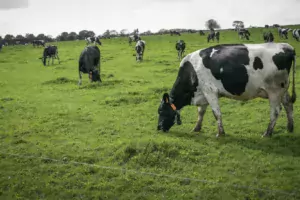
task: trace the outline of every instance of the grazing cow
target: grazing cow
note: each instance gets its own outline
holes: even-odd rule
[[[181,36],[180,32],[173,30],[171,30],[170,33],[171,36],[176,35]]]
[[[228,44],[218,45],[196,51],[185,56],[181,62],[177,78],[169,94],[165,93],[158,110],[159,118],[157,129],[167,131],[173,126],[177,116],[177,124],[181,124],[180,115],[180,110],[187,105],[194,105],[198,106],[198,121],[193,131],[200,131],[202,125],[202,121],[208,105],[211,106],[214,116],[218,123],[218,132],[217,136],[223,136],[225,133],[222,122],[221,112],[218,99],[221,97],[244,101],[250,100],[258,97],[263,98],[268,98],[270,105],[270,121],[267,129],[263,136],[271,136],[277,119],[281,109],[282,103],[287,113],[288,124],[287,128],[291,133],[293,130],[293,104],[296,100],[295,83],[295,68],[296,54],[294,48],[290,45],[286,43],[264,43],[262,44]],[[293,62],[292,75],[292,96],[289,95],[288,89],[290,83],[289,74],[291,68]]]
[[[97,47],[99,46],[86,46],[82,52],[81,52],[79,60],[79,80],[78,85],[81,85],[82,83],[82,73],[88,73],[89,75],[90,82],[94,82],[99,81],[97,82],[102,82],[101,78],[100,77],[100,49]]]
[[[33,47],[37,47],[36,46],[38,47],[41,46],[45,47],[45,41],[43,40],[34,40],[32,41]]]
[[[272,33],[273,32],[268,31],[270,32],[264,32],[263,34],[263,38],[265,42],[273,42],[274,41],[274,37]]]
[[[58,50],[57,46],[53,45],[48,45],[50,46],[45,47],[43,52],[43,56],[39,59],[41,59],[43,64],[45,65],[43,66],[46,66],[46,62],[47,58],[49,58],[48,61],[48,66],[51,58],[52,58],[52,64],[54,64],[54,59],[58,59],[59,64],[60,62],[58,55]]]
[[[175,47],[178,53],[178,59],[181,60],[184,52],[185,50],[186,45],[184,41],[182,40],[178,40],[176,43]]]
[[[249,40],[250,32],[246,29],[242,28],[238,30],[238,34],[240,38],[241,39],[245,39],[245,37],[248,41]]]
[[[140,40],[138,41],[137,42],[135,47],[136,53],[136,61],[141,61],[143,60],[143,56],[145,48],[145,43],[146,45],[145,41],[141,40]]]
[[[207,40],[208,44],[210,40],[214,41],[215,37],[218,43],[219,43],[220,32],[216,31],[215,33],[215,31],[211,31],[208,35]]]
[[[88,45],[92,43],[94,43],[95,46],[96,44],[96,43],[100,45],[102,45],[102,44],[99,37],[93,36],[95,37],[89,37],[85,38],[86,41],[86,45]]]
[[[280,38],[283,38],[284,35],[285,39],[288,39],[288,31],[291,29],[287,28],[284,28],[278,27],[278,33]]]
[[[129,44],[130,46],[133,41],[136,42],[139,40],[141,40],[141,37],[135,34],[136,35],[130,35],[128,38],[128,39]]]
[[[205,35],[204,31],[200,30],[199,33],[202,37],[203,36]]]
[[[300,29],[294,29],[292,32],[293,37],[298,41],[299,41],[300,37]]]

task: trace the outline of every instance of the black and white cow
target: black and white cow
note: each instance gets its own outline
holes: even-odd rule
[[[186,47],[186,45],[184,41],[182,40],[178,40],[176,43],[175,47],[178,53],[178,59],[181,60]]]
[[[264,32],[263,34],[263,38],[265,42],[273,42],[274,40],[274,34],[273,36],[272,32],[268,31],[270,32]]]
[[[300,37],[300,29],[294,29],[292,32],[293,37],[298,41],[299,41]]]
[[[141,40],[141,37],[140,36],[135,34],[136,35],[130,35],[128,38],[128,39],[129,44],[130,46],[133,41],[136,42],[139,40]]]
[[[203,36],[205,35],[204,31],[200,30],[199,33],[202,37]]]
[[[44,66],[46,66],[46,61],[48,57],[48,66],[51,58],[52,58],[52,64],[54,64],[54,59],[58,59],[59,64],[60,62],[58,54],[58,50],[57,46],[53,45],[50,45],[46,47],[45,46],[42,57],[39,59],[41,59]]]
[[[171,30],[170,33],[171,36],[176,35],[181,36],[180,32],[173,30]]]
[[[288,30],[289,32],[290,28],[284,28],[278,27],[278,33],[280,38],[283,38],[284,35],[285,39],[288,39]]]
[[[245,39],[245,37],[248,41],[249,39],[250,33],[247,29],[243,28],[242,28],[238,30],[238,34],[240,38],[241,39]]]
[[[143,59],[144,52],[146,43],[144,42],[146,41],[140,40],[138,41],[137,42],[135,47],[136,53],[136,61],[142,61]]]
[[[45,47],[45,41],[43,40],[34,40],[32,41],[33,47],[37,47],[36,46],[38,47],[41,46]]]
[[[215,38],[219,44],[219,42],[220,32],[216,31],[217,32],[214,31],[212,31],[208,34],[207,41],[209,44],[210,40],[214,41]]]
[[[99,37],[93,36],[95,37],[89,37],[85,38],[86,41],[86,45],[88,45],[92,43],[94,43],[95,46],[96,44],[96,43],[100,45],[102,45],[102,44]]]
[[[158,109],[159,117],[157,129],[167,131],[174,125],[176,117],[177,124],[181,124],[180,112],[185,106],[190,105],[198,106],[198,120],[193,130],[197,132],[201,130],[203,117],[209,104],[218,123],[218,132],[217,136],[222,136],[226,134],[223,127],[221,112],[218,99],[221,97],[244,101],[250,100],[258,97],[263,98],[268,98],[270,105],[270,121],[267,129],[263,136],[271,136],[277,119],[281,109],[282,103],[287,113],[288,124],[287,128],[291,133],[293,130],[293,104],[296,100],[295,83],[295,68],[296,54],[294,48],[290,45],[286,43],[265,43],[261,44],[230,44],[218,45],[196,51],[185,56],[181,62],[177,78],[169,94],[165,93]],[[292,95],[290,96],[288,92],[288,88],[290,83],[289,75],[292,65]]]
[[[82,52],[81,52],[79,60],[79,80],[78,85],[81,85],[82,83],[82,73],[88,73],[89,75],[90,82],[94,82],[99,81],[97,82],[102,82],[100,75],[100,49],[97,47],[99,46],[86,46]]]

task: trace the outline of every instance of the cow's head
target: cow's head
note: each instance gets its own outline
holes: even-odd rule
[[[164,93],[160,104],[158,110],[159,118],[158,123],[157,130],[161,130],[165,132],[170,130],[169,129],[174,125],[175,122],[175,118],[177,113],[176,111],[176,108],[173,103],[172,105],[170,102],[169,95],[168,93]]]
[[[101,82],[100,74],[98,70],[96,69],[94,70],[89,72],[89,79],[93,82],[97,82],[97,81]]]
[[[99,45],[103,45],[102,44],[100,40],[99,37],[96,37],[96,41]]]

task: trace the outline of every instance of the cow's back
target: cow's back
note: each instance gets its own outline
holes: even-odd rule
[[[199,86],[200,90],[209,88],[211,86],[217,88],[219,93],[224,96],[232,97],[238,99],[248,99],[255,98],[259,90],[264,89],[272,84],[280,86],[281,82],[288,80],[288,75],[295,53],[294,48],[290,45],[286,43],[265,43],[261,44],[236,44],[218,45],[196,51],[186,56],[181,62],[181,66],[184,66],[184,63],[188,61],[192,64],[199,80]],[[289,86],[287,84],[281,89],[285,89]]]

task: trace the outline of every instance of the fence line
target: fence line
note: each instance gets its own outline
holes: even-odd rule
[[[8,156],[21,158],[25,159],[29,159],[32,158],[38,160],[47,160],[59,163],[66,164],[72,164],[88,166],[95,167],[103,169],[118,171],[125,173],[130,173],[135,174],[146,175],[156,177],[163,177],[171,179],[186,180],[197,182],[199,182],[212,185],[216,185],[224,187],[231,187],[241,189],[246,189],[254,191],[265,192],[279,194],[290,196],[298,195],[299,193],[295,191],[288,191],[271,189],[267,188],[263,189],[250,186],[246,185],[232,184],[227,184],[208,180],[193,178],[176,176],[171,174],[159,174],[151,172],[132,170],[134,169],[129,169],[118,167],[106,166],[75,161],[67,161],[55,159],[47,157],[41,157],[29,155],[24,155],[9,153],[0,152],[0,154]]]

